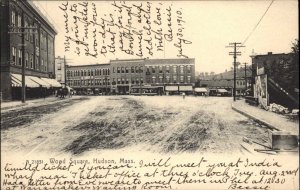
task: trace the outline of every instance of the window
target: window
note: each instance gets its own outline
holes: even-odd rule
[[[163,83],[163,77],[161,75],[159,78],[159,82],[162,83]]]
[[[180,82],[183,83],[184,81],[184,76],[180,76]]]
[[[191,73],[191,66],[189,66],[191,65],[187,66],[187,73]]]
[[[170,72],[169,68],[170,70],[169,66],[166,66],[166,73],[169,73]]]
[[[12,56],[13,64],[16,64],[16,48],[14,47],[12,47]]]
[[[184,66],[180,66],[180,73],[184,73]]]
[[[128,73],[129,73],[129,71],[128,67],[125,67],[125,72]]]
[[[124,73],[124,67],[121,67],[121,72]]]
[[[139,71],[139,73],[143,73],[143,68],[144,67],[140,66]]]
[[[26,29],[25,32],[26,32],[25,35],[25,39],[28,40],[29,40],[29,33],[27,33],[31,30]],[[26,27],[28,27],[28,22],[29,21],[25,20],[24,25]]]
[[[60,70],[61,70],[61,63],[58,63],[57,65],[57,69]]]
[[[152,73],[155,73],[155,67],[153,65],[152,69]]]
[[[131,73],[134,73],[134,66],[132,66],[131,69]]]
[[[177,76],[173,76],[173,83],[177,83]]]
[[[117,73],[120,73],[120,69],[121,68],[117,67]]]
[[[21,31],[22,23],[22,19],[21,15],[18,15],[18,21],[17,25],[19,29],[19,31]]]
[[[35,68],[37,70],[39,70],[38,59],[38,57],[36,55],[35,64],[36,65]]]
[[[28,68],[28,66],[29,54],[30,53],[26,52],[25,57],[25,67]]]
[[[31,54],[30,61],[30,68],[33,69],[34,68],[33,61],[33,54]]]
[[[173,66],[173,72],[176,73],[177,71],[177,67],[175,66]]]
[[[166,76],[166,82],[169,83],[170,81],[170,77],[168,76]]]
[[[187,82],[190,83],[191,83],[191,76],[187,76]]]
[[[156,77],[154,75],[152,78],[152,83],[156,83]]]
[[[32,31],[30,32],[29,36],[30,34],[29,38],[30,36],[30,42],[33,43],[33,33],[31,33],[31,32],[36,32],[36,30],[34,29],[29,30]],[[30,24],[27,26],[31,27],[34,26]],[[50,47],[50,49],[51,49],[51,48]]]
[[[159,73],[160,73],[164,72],[162,70],[162,66],[159,66]]]
[[[41,59],[41,71],[45,70],[44,69],[44,61],[45,60]]]
[[[22,51],[20,49],[18,52],[18,64],[21,65],[22,65],[22,57],[23,59],[22,55]]]
[[[12,11],[11,14],[11,25],[14,26],[16,25],[16,15],[15,11]]]

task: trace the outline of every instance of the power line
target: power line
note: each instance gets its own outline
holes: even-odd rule
[[[275,0],[272,0],[271,2],[262,16],[259,20],[258,22],[253,29],[246,38],[243,42],[242,45],[244,45],[256,29],[266,14],[270,8],[272,4],[273,4]]]

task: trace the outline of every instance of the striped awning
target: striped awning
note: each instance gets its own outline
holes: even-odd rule
[[[12,85],[21,86],[22,86],[22,76],[19,74],[13,74],[12,72],[11,77]],[[40,85],[34,81],[32,80],[31,79],[29,76],[25,76],[25,86],[28,87],[33,88],[40,87]]]
[[[29,76],[30,79],[35,82],[39,84],[40,86],[49,88],[50,86],[50,84],[41,79],[41,78],[33,76]]]
[[[61,87],[62,86],[59,82],[54,79],[48,78],[41,78],[42,80],[50,84],[51,87]]]

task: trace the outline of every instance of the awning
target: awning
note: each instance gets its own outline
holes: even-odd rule
[[[11,82],[12,86],[15,87],[21,87],[22,86],[21,82],[13,78],[12,77]]]
[[[165,89],[167,91],[178,91],[178,86],[166,86]]]
[[[35,87],[39,87],[40,85],[32,80],[31,79],[29,76],[25,76],[25,83],[26,87],[35,88]],[[22,86],[22,76],[19,74],[11,74],[12,80],[13,81],[21,86]],[[14,84],[13,82],[11,83]]]
[[[179,91],[193,91],[193,87],[191,86],[179,86]]]
[[[195,88],[195,92],[208,92],[206,88]]]
[[[61,87],[62,86],[59,82],[54,79],[48,78],[41,78],[42,80],[50,84],[51,87]]]
[[[29,76],[31,80],[32,80],[37,83],[43,87],[50,87],[50,84],[39,78],[34,76]]]
[[[218,89],[217,92],[224,93],[228,93],[228,91],[224,89]]]

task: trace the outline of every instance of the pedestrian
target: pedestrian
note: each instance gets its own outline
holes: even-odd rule
[[[185,99],[185,93],[184,92],[182,93],[183,99]]]

